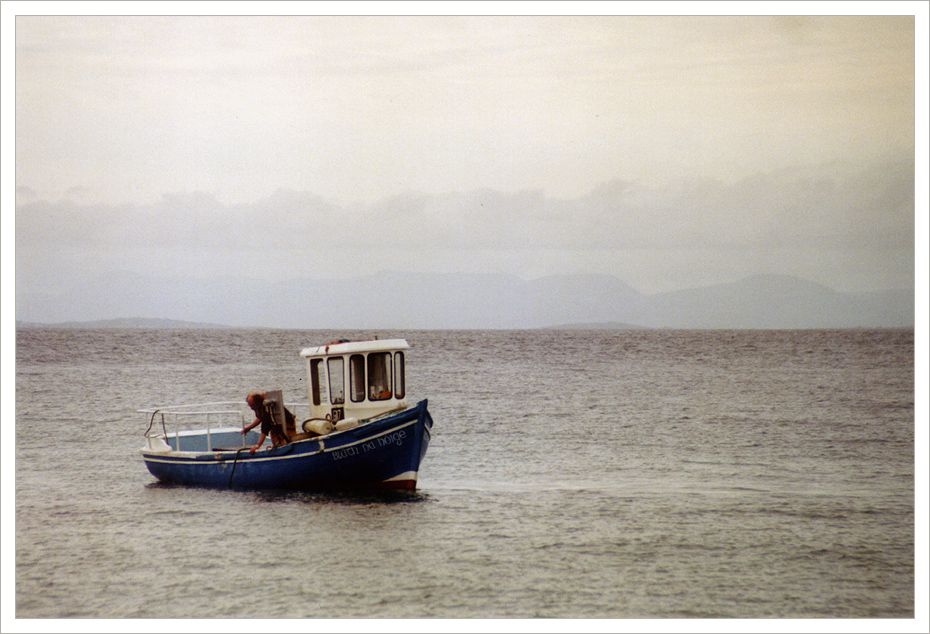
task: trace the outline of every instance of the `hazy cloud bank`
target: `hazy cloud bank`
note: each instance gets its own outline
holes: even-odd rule
[[[623,267],[650,267],[665,253],[665,267],[690,266],[682,253],[717,253],[718,262],[705,264],[706,268],[733,266],[729,280],[755,273],[782,273],[811,277],[809,270],[770,270],[777,253],[793,253],[798,266],[817,266],[831,276],[829,260],[858,261],[859,270],[849,270],[845,279],[822,280],[834,287],[855,289],[872,276],[865,290],[913,287],[914,215],[914,164],[908,160],[849,171],[836,165],[759,174],[730,184],[707,179],[658,188],[619,179],[572,200],[547,197],[540,191],[506,193],[488,189],[441,195],[409,193],[368,204],[342,205],[307,192],[284,191],[248,204],[225,204],[205,192],[165,194],[156,204],[101,205],[66,199],[53,202],[22,197],[16,215],[17,279],[27,286],[60,281],[63,270],[117,268],[148,275],[224,273],[270,280],[358,275],[381,269],[430,271],[513,272],[527,276],[579,272],[612,274],[636,284],[645,271],[629,276]],[[552,256],[548,268],[537,261],[543,252]]]

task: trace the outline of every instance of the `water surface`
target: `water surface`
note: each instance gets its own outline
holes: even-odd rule
[[[911,330],[783,331],[431,331],[378,333],[408,338],[408,402],[428,397],[435,424],[432,444],[421,467],[419,489],[415,494],[365,495],[216,491],[159,485],[137,455],[147,422],[135,409],[172,403],[237,399],[254,390],[283,389],[286,401],[307,401],[301,348],[343,337],[368,338],[369,332],[225,330],[18,330],[16,334],[16,618],[385,617],[489,618],[914,617],[914,350]]]

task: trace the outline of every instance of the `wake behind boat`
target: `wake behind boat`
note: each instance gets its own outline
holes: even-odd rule
[[[138,411],[147,415],[148,425],[141,454],[149,471],[161,482],[218,488],[319,490],[324,489],[365,488],[416,489],[419,467],[430,441],[432,422],[425,399],[408,408],[405,398],[405,355],[409,345],[402,339],[351,342],[341,341],[302,350],[301,355],[306,358],[309,402],[301,407],[285,406],[281,391],[264,392],[262,407],[274,426],[273,441],[251,452],[261,437],[256,429],[242,433],[255,417],[244,400],[150,408]],[[293,408],[299,414],[304,406],[309,416],[299,418],[288,415]]]

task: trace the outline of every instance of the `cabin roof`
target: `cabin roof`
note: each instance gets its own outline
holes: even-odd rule
[[[353,341],[345,342],[334,342],[322,346],[305,348],[301,352],[301,356],[305,357],[309,357],[333,355],[340,355],[357,352],[365,352],[408,349],[409,346],[405,339],[385,339],[383,340]]]

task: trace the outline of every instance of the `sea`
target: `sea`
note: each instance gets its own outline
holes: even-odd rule
[[[915,354],[913,330],[699,331],[670,330],[352,331],[231,329],[18,329],[15,336],[15,620],[42,619],[278,619],[363,620],[361,630],[374,626],[372,619],[424,621],[435,632],[448,620],[492,619],[550,623],[573,630],[615,619],[672,620],[672,629],[707,619],[887,619],[905,629],[915,616]],[[304,346],[375,337],[408,339],[407,402],[428,399],[435,426],[414,493],[365,493],[210,490],[158,484],[138,455],[149,418],[136,410],[157,405],[244,399],[249,392],[282,389],[286,404],[299,410],[307,402]]]

